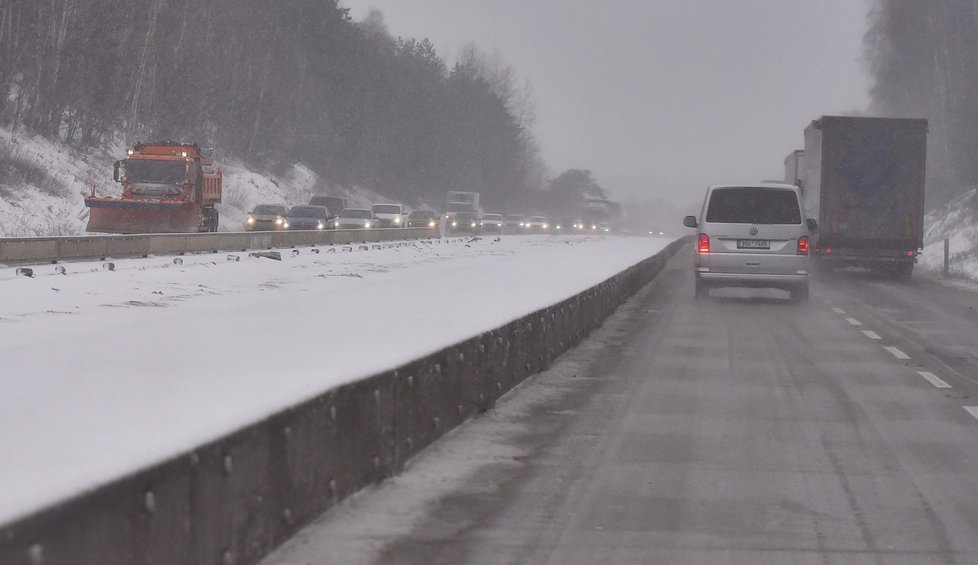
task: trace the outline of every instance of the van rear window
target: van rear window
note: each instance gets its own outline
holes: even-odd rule
[[[794,191],[780,189],[756,187],[715,188],[711,195],[706,217],[706,222],[721,223],[786,224],[801,224],[801,215],[797,197]]]

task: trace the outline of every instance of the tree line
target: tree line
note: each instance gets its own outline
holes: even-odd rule
[[[545,168],[531,130],[532,118],[526,90],[515,84],[513,69],[473,48],[466,49],[450,67],[430,41],[392,37],[378,12],[359,23],[335,0],[0,0],[0,122],[9,127],[24,128],[78,147],[100,147],[122,137],[126,143],[162,139],[193,141],[274,173],[300,161],[333,185],[367,187],[407,201],[441,201],[448,190],[478,190],[487,204],[500,209],[522,205],[543,185]]]
[[[940,2],[909,0],[875,0],[870,11],[870,29],[866,39],[867,56],[874,83],[871,92],[873,114],[895,117],[921,117],[929,119],[928,168],[928,204],[933,207],[940,206],[978,184],[978,31],[978,0],[947,0]]]

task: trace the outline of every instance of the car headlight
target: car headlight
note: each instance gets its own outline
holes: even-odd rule
[[[319,222],[317,225],[317,229],[321,229],[320,230],[325,228],[325,224],[323,222]]]
[[[453,226],[451,227],[457,227],[457,222],[453,221],[451,225]]]
[[[471,222],[471,227],[474,227],[472,228],[476,227],[476,223],[474,221],[472,224]]]
[[[548,224],[544,223],[542,226],[543,229],[547,229],[548,228]]]
[[[246,220],[246,223],[250,224],[254,224],[255,223],[255,219],[254,217],[249,215]]]
[[[283,228],[289,228],[290,226],[290,225],[287,221],[283,221]]]
[[[368,219],[364,224],[365,227],[368,228],[371,226],[371,223]]]
[[[433,221],[429,221],[428,226],[433,228],[433,227],[437,226],[436,225],[435,221],[431,220]]]
[[[400,224],[402,220],[401,217],[398,216],[394,218],[393,223],[398,224]]]
[[[279,217],[275,220],[276,225],[282,225],[284,222],[283,218]]]

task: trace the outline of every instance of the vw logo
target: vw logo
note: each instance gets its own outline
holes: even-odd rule
[[[754,236],[758,234],[758,228],[755,226],[751,226],[753,227],[749,228],[749,234],[752,236]]]

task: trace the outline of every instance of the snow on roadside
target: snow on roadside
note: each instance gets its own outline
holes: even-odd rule
[[[0,463],[0,524],[178,454],[342,384],[387,370],[488,330],[573,295],[660,251],[670,240],[662,238],[570,236],[517,236],[446,244],[415,244],[378,250],[312,253],[305,247],[296,257],[286,252],[281,262],[246,257],[229,262],[227,254],[187,256],[179,266],[169,257],[120,260],[110,272],[99,263],[66,263],[64,276],[51,265],[37,265],[35,278],[16,277],[11,268],[0,269],[0,355],[4,360],[5,393],[0,399],[0,442],[6,447]]]
[[[943,273],[944,253],[944,238],[949,239],[950,274],[955,277],[968,279],[973,282],[978,281],[978,188],[973,188],[952,202],[942,211],[929,213],[924,222],[927,227],[924,239],[925,247],[919,258],[919,266],[923,271],[935,275]]]

